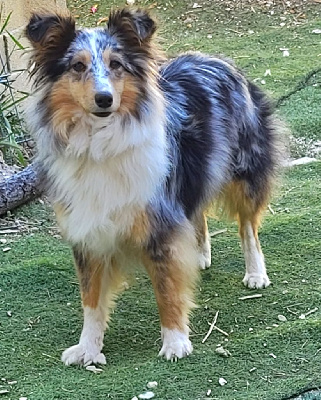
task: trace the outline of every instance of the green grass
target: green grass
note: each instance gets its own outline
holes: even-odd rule
[[[227,228],[226,232],[212,238],[213,268],[203,272],[197,294],[198,307],[193,314],[191,322],[194,353],[189,357],[174,364],[156,357],[160,347],[158,314],[150,283],[145,274],[139,270],[132,288],[121,295],[104,343],[107,362],[102,373],[97,375],[78,367],[65,367],[60,361],[61,351],[77,342],[81,331],[82,315],[77,283],[69,247],[54,235],[52,210],[36,202],[17,211],[7,222],[17,224],[14,219],[20,220],[25,231],[19,235],[0,235],[8,241],[0,246],[0,390],[9,390],[0,398],[14,400],[23,396],[31,400],[68,399],[109,399],[126,400],[144,392],[148,381],[158,381],[158,387],[154,390],[156,399],[177,400],[215,399],[224,400],[281,400],[307,389],[321,386],[321,319],[320,304],[321,282],[321,211],[321,162],[287,170],[271,205],[275,213],[267,212],[260,237],[273,286],[265,290],[252,292],[242,286],[244,263],[235,224],[209,219],[210,231]],[[173,1],[158,1],[155,11],[162,26],[163,45],[172,54],[179,50],[196,49],[209,52],[219,52],[235,58],[252,78],[266,79],[266,88],[275,99],[293,90],[304,76],[317,67],[321,37],[310,32],[321,23],[315,5],[305,10],[306,18],[299,27],[280,28],[280,11],[271,16],[256,9],[255,19],[250,9],[227,12],[221,2],[207,2],[204,11],[197,11],[198,21],[192,21],[189,29],[180,15],[191,9],[193,2]],[[279,109],[279,114],[288,121],[295,137],[313,141],[321,139],[320,114],[320,80],[317,75],[308,86],[285,100]],[[92,26],[99,17],[105,16],[110,5],[123,2],[100,1],[98,16],[88,14],[89,2],[78,8],[81,3],[69,0],[71,10],[80,15],[80,22]],[[214,330],[205,343],[201,343],[217,310],[219,314],[217,325],[229,334],[228,338]],[[231,357],[223,358],[214,351],[219,343],[231,352]],[[262,292],[262,298],[243,301],[239,297]],[[289,47],[291,57],[283,57],[279,47]],[[316,307],[320,308],[303,320],[298,317]],[[321,398],[318,394],[304,394],[303,399]],[[228,383],[222,387],[218,384],[219,377],[224,377]],[[264,78],[263,74],[269,67],[273,76]],[[280,322],[277,315],[284,315],[287,320]],[[4,247],[11,247],[11,251],[1,252]],[[148,5],[153,2],[138,2]]]
[[[236,225],[210,220],[210,230],[216,230],[226,226],[229,231],[213,238],[213,268],[203,272],[197,296],[199,307],[192,316],[192,338],[195,351],[190,357],[177,363],[169,363],[155,356],[160,347],[158,314],[150,283],[143,272],[137,273],[135,285],[121,296],[105,341],[106,366],[102,374],[96,375],[77,367],[65,367],[59,360],[62,350],[78,340],[81,329],[82,315],[76,279],[68,247],[57,238],[49,235],[51,212],[38,205],[26,207],[16,214],[18,219],[21,215],[30,220],[45,220],[40,229],[32,235],[11,236],[9,242],[1,247],[8,246],[12,249],[1,256],[0,319],[1,348],[0,357],[2,369],[0,376],[8,381],[17,380],[17,384],[10,386],[4,381],[3,386],[11,391],[5,398],[15,399],[22,395],[32,399],[129,399],[144,391],[147,381],[156,380],[159,385],[155,392],[158,399],[205,399],[207,390],[211,388],[213,399],[279,399],[309,385],[314,386],[320,384],[321,346],[321,319],[319,310],[302,320],[299,316],[320,305],[320,270],[321,260],[320,239],[321,163],[290,170],[286,175],[282,189],[272,205],[275,215],[267,214],[261,234],[261,240],[273,286],[262,291],[263,298],[241,301],[239,297],[254,293],[242,287],[243,259],[239,244]],[[228,340],[215,330],[205,343],[201,343],[217,310],[219,311],[218,326],[229,334]],[[220,342],[233,354],[228,358],[222,358],[214,351]],[[218,385],[219,377],[224,377],[228,383],[223,388]],[[287,322],[279,322],[278,315],[286,316]],[[6,311],[11,311],[12,317],[7,316]]]

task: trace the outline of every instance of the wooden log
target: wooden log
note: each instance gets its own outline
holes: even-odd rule
[[[9,211],[38,197],[43,192],[44,180],[39,170],[37,163],[33,163],[21,171],[11,176],[0,183],[0,215],[2,215]]]

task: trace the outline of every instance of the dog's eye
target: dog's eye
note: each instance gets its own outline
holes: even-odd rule
[[[84,72],[86,69],[85,63],[84,65],[83,63],[79,61],[72,65],[72,69],[76,71],[77,72]]]
[[[122,65],[119,61],[115,60],[111,60],[110,63],[110,68],[113,69],[120,69],[118,68],[122,67]]]

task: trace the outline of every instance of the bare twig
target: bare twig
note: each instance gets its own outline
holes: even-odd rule
[[[239,300],[244,300],[256,298],[260,298],[264,295],[260,294],[253,294],[255,295],[244,296],[239,298]]]
[[[213,330],[217,321],[218,316],[219,312],[218,310],[215,315],[214,319],[207,333],[204,338],[203,337],[202,343],[206,343],[205,342],[208,338]]]
[[[223,334],[223,335],[228,337],[229,335],[229,334],[218,327],[216,326],[212,327],[217,330],[219,332]]]
[[[209,233],[210,237],[214,237],[214,236],[227,232],[227,228],[225,228],[220,230],[212,232]]]

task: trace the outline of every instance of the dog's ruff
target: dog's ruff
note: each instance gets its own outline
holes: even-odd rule
[[[141,260],[152,281],[160,314],[162,346],[159,354],[169,360],[185,357],[192,352],[188,324],[189,314],[194,306],[193,295],[199,271],[211,265],[211,244],[204,211],[216,200],[219,207],[229,216],[237,220],[245,259],[246,271],[243,283],[250,288],[260,289],[270,285],[258,237],[260,217],[267,204],[277,164],[276,126],[269,102],[261,91],[253,84],[227,59],[199,54],[184,54],[166,63],[154,42],[155,23],[147,11],[123,9],[111,13],[106,27],[76,30],[74,20],[70,15],[50,14],[33,14],[25,32],[33,47],[31,61],[36,90],[28,113],[29,124],[37,143],[39,163],[46,178],[47,192],[52,203],[64,238],[71,244],[79,279],[84,315],[83,329],[78,344],[67,349],[61,357],[65,364],[106,364],[106,358],[102,352],[104,332],[117,294],[131,265]]]

